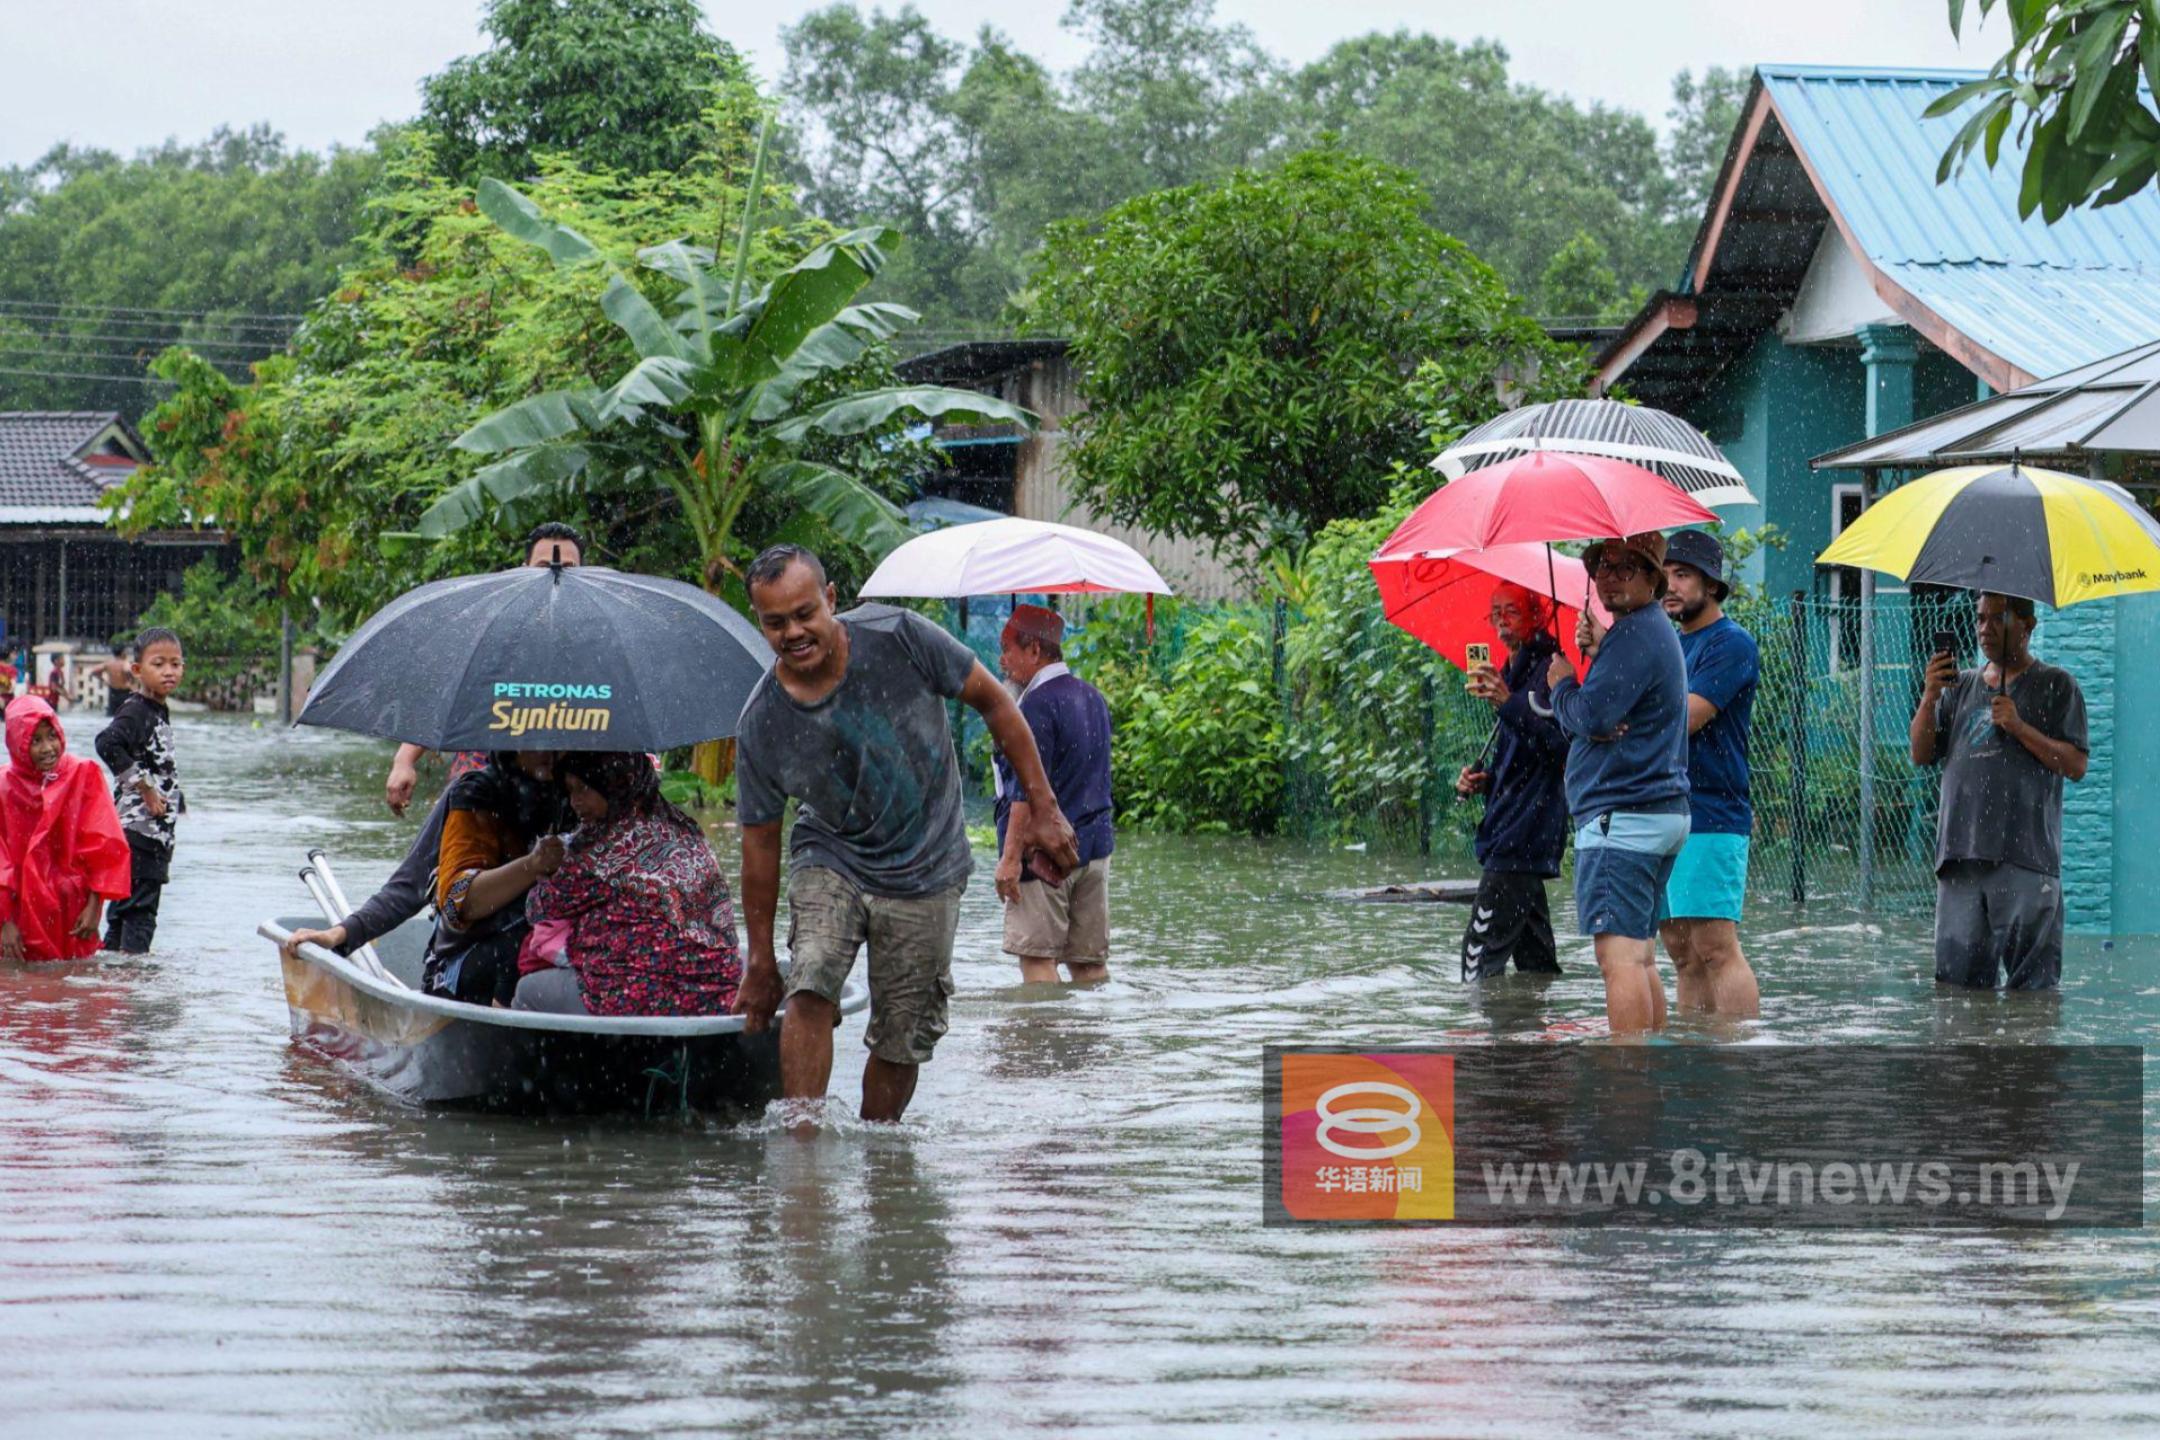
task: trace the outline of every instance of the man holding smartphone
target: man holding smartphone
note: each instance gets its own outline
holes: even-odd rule
[[[1463,766],[1456,780],[1457,795],[1487,794],[1486,811],[1476,833],[1475,849],[1483,871],[1461,947],[1461,978],[1483,980],[1502,976],[1511,957],[1520,973],[1560,974],[1544,882],[1558,875],[1568,829],[1563,783],[1568,743],[1553,715],[1547,668],[1560,649],[1551,631],[1552,601],[1522,586],[1505,582],[1493,592],[1490,615],[1496,636],[1510,651],[1504,670],[1490,665],[1490,652],[1473,656],[1467,687],[1496,709],[1496,725],[1487,763]]]
[[[1984,592],[1975,607],[1984,665],[1961,673],[1946,647],[1932,656],[1910,728],[1910,756],[1917,765],[1943,764],[1937,855],[1936,979],[1938,983],[1980,988],[2048,989],[2059,985],[2064,926],[2060,887],[2063,781],[2081,781],[2087,768],[2087,721],[2082,692],[2068,671],[2039,662],[2030,651],[2036,613],[2031,599]]]

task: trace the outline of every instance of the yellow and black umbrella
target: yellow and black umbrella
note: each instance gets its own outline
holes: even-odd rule
[[[1929,474],[1892,491],[1873,504],[1817,558],[1817,563],[1865,567],[1909,581],[2021,596],[2055,607],[2160,589],[2160,524],[2125,490],[2112,483],[2014,464],[1959,467]]]

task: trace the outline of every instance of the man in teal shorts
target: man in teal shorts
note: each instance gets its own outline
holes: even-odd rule
[[[1671,535],[1664,567],[1668,584],[1663,608],[1678,625],[1687,674],[1691,828],[1667,882],[1660,914],[1659,935],[1676,968],[1676,1007],[1736,1018],[1759,1016],[1759,987],[1740,946],[1736,930],[1743,909],[1752,825],[1748,747],[1751,713],[1761,668],[1756,640],[1721,611],[1730,590],[1720,541],[1704,531],[1684,530]]]

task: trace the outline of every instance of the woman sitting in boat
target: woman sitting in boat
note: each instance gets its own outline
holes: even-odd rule
[[[529,954],[526,966],[540,965],[517,986],[516,1005],[522,1009],[602,1015],[718,1015],[729,1010],[742,976],[731,894],[713,852],[697,822],[663,797],[652,757],[629,753],[570,753],[558,763],[571,806],[581,823],[568,842],[559,869],[532,888],[525,908],[545,951],[559,945],[557,964]]]
[[[568,827],[570,816],[563,791],[555,778],[556,752],[528,751],[492,753],[485,767],[460,776],[447,791],[436,883],[438,920],[423,974],[428,992],[472,1003],[509,1005],[518,982],[517,957],[528,931],[526,893],[560,862],[563,846],[555,833]]]

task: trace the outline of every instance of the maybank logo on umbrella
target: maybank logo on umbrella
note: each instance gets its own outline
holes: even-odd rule
[[[1441,1055],[1386,1051],[1369,1053],[1284,1053],[1280,1055],[1280,1193],[1284,1211],[1294,1220],[1429,1220],[1454,1218],[1454,1152],[1453,1057]]]
[[[610,704],[582,705],[578,701],[611,701],[611,685],[499,682],[494,685],[489,730],[505,732],[513,738],[535,731],[607,732],[610,727],[612,712]]]

